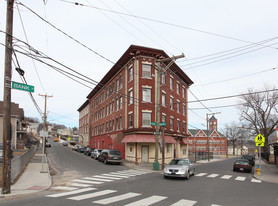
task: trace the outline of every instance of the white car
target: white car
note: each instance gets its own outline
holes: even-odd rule
[[[163,175],[164,175],[164,178],[173,177],[182,177],[188,179],[190,178],[190,176],[195,174],[195,166],[191,162],[189,159],[177,158],[176,159],[172,159],[170,163],[165,167]]]

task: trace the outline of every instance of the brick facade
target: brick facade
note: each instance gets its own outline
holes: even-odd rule
[[[157,65],[156,60],[159,58],[169,58],[165,51],[137,46],[130,46],[129,48],[118,61],[103,78],[87,97],[90,104],[90,126],[91,130],[90,147],[104,149],[104,148],[119,149],[125,159],[136,162],[153,162],[155,149],[153,140],[155,128],[150,123],[155,121],[155,117],[156,113],[155,109],[157,80]],[[193,83],[187,75],[174,63],[160,78],[161,83],[160,98],[160,122],[165,121],[166,125],[165,129],[166,143],[165,149],[166,153],[166,161],[174,157],[183,157],[187,155],[187,147],[186,143],[187,129],[187,89]],[[159,158],[161,162],[161,152]]]

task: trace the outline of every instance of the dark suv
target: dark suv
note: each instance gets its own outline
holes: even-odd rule
[[[104,162],[106,164],[110,163],[114,163],[121,164],[122,160],[122,158],[121,154],[119,150],[117,150],[103,149],[98,158],[99,163],[100,162]]]
[[[249,155],[244,155],[240,158],[243,159],[245,159],[249,161],[252,166],[254,166],[255,162],[253,156]]]

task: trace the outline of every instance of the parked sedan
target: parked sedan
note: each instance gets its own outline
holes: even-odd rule
[[[45,147],[51,147],[51,143],[50,142],[46,142]]]
[[[68,142],[65,141],[61,144],[64,146],[68,146]]]
[[[71,149],[74,151],[77,151],[79,147],[79,145],[73,145],[75,146]]]
[[[77,150],[77,152],[81,153],[85,153],[84,152],[86,148],[87,147],[81,146],[79,146]]]
[[[233,167],[233,171],[246,171],[251,173],[252,171],[252,164],[246,159],[239,159],[235,161]]]
[[[91,153],[93,149],[89,147],[87,147],[84,151],[84,155],[86,155],[91,156]]]
[[[177,159],[172,159],[170,163],[165,167],[163,175],[164,175],[164,178],[173,177],[182,177],[188,179],[190,178],[190,176],[195,174],[195,167],[191,162],[189,159],[179,158],[175,158]]]
[[[103,150],[98,149],[94,149],[91,153],[91,158],[96,159],[94,160],[98,159],[99,156],[102,151]]]
[[[114,163],[121,164],[122,160],[122,158],[121,154],[119,150],[116,150],[104,149],[100,154],[98,158],[98,161],[104,162],[106,164],[110,163]]]

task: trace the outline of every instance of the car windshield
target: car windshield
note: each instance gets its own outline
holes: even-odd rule
[[[176,159],[178,160],[173,160],[168,164],[171,165],[188,165],[189,164],[188,160],[182,160]]]
[[[121,155],[120,151],[111,151],[110,154],[113,155]]]

